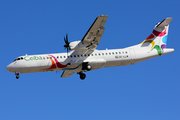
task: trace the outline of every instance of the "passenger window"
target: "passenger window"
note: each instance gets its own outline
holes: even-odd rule
[[[76,55],[73,56],[76,57]]]
[[[66,58],[66,56],[63,57]]]
[[[99,57],[101,55],[99,52]]]
[[[111,53],[114,54],[114,52]]]
[[[108,55],[108,53],[105,54]]]
[[[111,55],[111,53],[108,54]]]
[[[84,56],[86,57],[86,53]]]
[[[81,56],[82,57],[83,57],[82,53]]]
[[[117,51],[116,54],[118,54]]]
[[[93,54],[90,55],[93,56]]]
[[[101,54],[104,55],[104,53]]]
[[[80,57],[78,54],[77,57]]]
[[[56,57],[59,58],[59,56]]]
[[[121,54],[121,52],[118,53]]]
[[[121,53],[124,54],[124,52]]]
[[[126,53],[127,55],[127,50]]]
[[[90,54],[87,55],[90,56]]]
[[[97,54],[94,55],[97,56]]]
[[[62,58],[62,56],[59,57]]]

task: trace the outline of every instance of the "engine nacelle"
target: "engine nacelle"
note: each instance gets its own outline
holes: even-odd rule
[[[83,45],[81,41],[75,41],[73,42],[72,42],[68,45],[70,45],[70,50],[84,49],[86,48],[87,44],[84,43]]]

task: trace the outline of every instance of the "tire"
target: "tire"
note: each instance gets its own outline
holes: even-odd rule
[[[80,79],[83,80],[86,78],[86,75],[83,73],[80,74]]]
[[[16,79],[19,79],[19,75],[18,76],[17,74]]]

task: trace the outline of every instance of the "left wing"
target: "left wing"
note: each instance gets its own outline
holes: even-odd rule
[[[64,70],[61,76],[62,77],[69,77],[75,72],[65,70],[65,72]]]
[[[104,30],[105,30],[104,26],[108,17],[107,15],[100,15],[102,16],[98,16],[93,23],[85,35],[81,41],[83,44],[87,44],[86,48],[91,49],[95,49],[99,43],[103,34]]]

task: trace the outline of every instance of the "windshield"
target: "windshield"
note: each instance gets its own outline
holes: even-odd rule
[[[20,60],[23,60],[23,57],[20,57],[16,58],[13,62]]]

